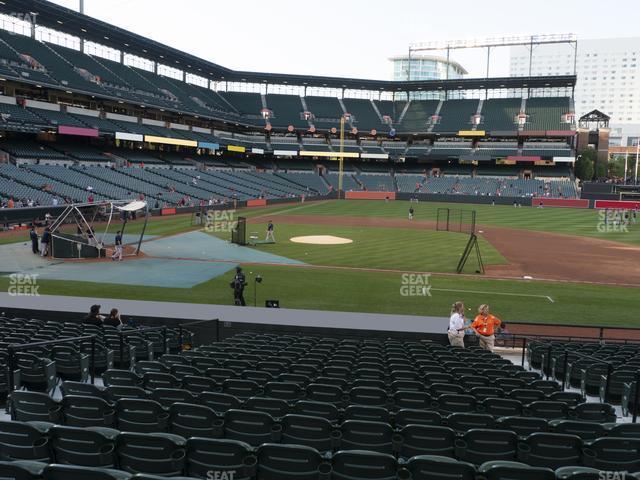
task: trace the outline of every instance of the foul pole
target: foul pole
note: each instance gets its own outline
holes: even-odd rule
[[[343,115],[340,120],[340,141],[339,164],[339,168],[338,191],[338,199],[342,198],[343,186],[343,178],[344,156],[344,136],[345,116]]]

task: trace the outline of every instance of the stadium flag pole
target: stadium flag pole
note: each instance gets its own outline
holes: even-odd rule
[[[627,178],[628,160],[628,150],[625,150],[625,154],[624,173],[624,184],[628,183],[627,182]]]
[[[343,184],[343,177],[344,155],[344,130],[345,118],[343,114],[340,121],[340,143],[339,166],[339,170],[338,193],[338,199],[342,198]]]

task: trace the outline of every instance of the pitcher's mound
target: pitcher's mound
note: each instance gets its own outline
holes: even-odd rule
[[[346,244],[353,243],[353,240],[346,238],[339,237],[328,235],[314,235],[312,236],[304,236],[294,237],[290,239],[291,242],[298,243],[310,244],[321,245],[333,245]]]

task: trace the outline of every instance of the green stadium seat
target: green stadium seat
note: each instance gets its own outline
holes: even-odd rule
[[[391,455],[367,451],[354,450],[350,451],[339,451],[332,456],[331,461],[332,468],[331,477],[332,480],[397,480],[398,465],[396,459]]]
[[[46,463],[31,461],[0,461],[0,478],[15,480],[41,480],[43,471],[47,464]]]
[[[170,373],[181,381],[187,376],[202,376],[203,372],[195,366],[189,365],[178,364],[170,365]]]
[[[606,435],[607,431],[604,425],[600,423],[594,422],[570,420],[551,420],[549,423],[550,431],[554,433],[560,433],[574,435],[578,436],[585,441],[593,440]]]
[[[210,407],[218,414],[222,414],[231,409],[241,409],[243,406],[243,402],[235,396],[228,394],[209,391],[204,391],[198,395],[198,403]]]
[[[142,433],[163,432],[167,430],[169,414],[165,411],[159,403],[152,400],[144,400],[126,398],[117,400],[115,405],[117,428],[122,431]]]
[[[264,443],[278,442],[281,435],[281,426],[275,422],[269,414],[262,412],[238,410],[233,409],[225,412],[224,416],[223,433],[224,438],[242,441],[254,446]]]
[[[405,463],[404,467],[410,474],[412,480],[439,480],[444,479],[467,480],[474,480],[476,477],[476,468],[472,464],[447,457],[432,455],[419,455],[413,457]]]
[[[150,399],[156,401],[165,408],[169,408],[173,403],[181,403],[196,404],[198,403],[195,395],[191,392],[187,390],[179,388],[158,388],[151,391]]]
[[[107,400],[107,395],[104,388],[88,383],[69,381],[63,381],[60,387],[61,392],[63,397],[69,395],[75,395],[95,397]]]
[[[506,430],[512,430],[521,437],[525,437],[533,433],[544,432],[549,431],[549,425],[547,420],[543,418],[527,417],[502,417],[496,420],[496,427]]]
[[[68,426],[81,427],[113,427],[115,423],[115,414],[114,407],[102,398],[85,396],[71,395],[66,395],[61,401],[63,423]]]
[[[203,392],[215,392],[221,389],[220,385],[214,379],[207,376],[201,376],[187,375],[182,378],[182,388],[186,389],[195,394],[199,394]]]
[[[640,438],[640,423],[632,424],[634,423],[608,423],[603,425],[607,432],[607,436],[613,437],[624,438]]]
[[[267,382],[264,388],[264,396],[284,400],[288,402],[294,402],[303,398],[304,396],[304,391],[298,383],[288,382]]]
[[[52,392],[56,385],[57,381],[56,366],[55,362],[47,358],[41,358],[33,354],[19,351],[16,355],[16,361],[17,367],[20,371],[22,385],[31,390],[46,392]]]
[[[355,405],[350,405],[344,409],[343,420],[359,420],[380,422],[387,423],[391,423],[391,412],[386,408],[377,406]]]
[[[627,438],[605,437],[594,440],[583,449],[583,465],[609,471],[617,471],[640,472],[640,439],[636,438]]]
[[[136,399],[141,399],[141,400],[150,398],[150,393],[147,391],[139,387],[123,386],[110,386],[105,389],[107,399],[110,403],[114,403],[121,399],[129,398]]]
[[[316,480],[320,478],[329,478],[331,470],[331,464],[325,461],[318,451],[312,448],[299,445],[281,445],[268,443],[260,446],[256,453],[258,466],[257,471],[257,478],[264,480]]]
[[[549,468],[541,467],[534,467],[518,462],[495,460],[497,461],[489,461],[479,466],[478,471],[480,477],[487,480],[555,480],[555,472]]]
[[[103,383],[106,387],[115,386],[142,387],[142,378],[133,372],[126,370],[113,369],[106,371],[103,375]]]
[[[549,395],[548,399],[552,401],[557,401],[565,403],[570,407],[574,407],[580,404],[585,402],[585,397],[581,393],[575,392],[563,391],[565,392],[555,392]]]
[[[533,433],[521,441],[518,446],[518,457],[521,462],[534,466],[545,467],[556,469],[564,466],[579,465],[581,460],[583,444],[582,440],[577,435],[572,435],[549,433]]]
[[[52,348],[52,358],[56,365],[56,373],[62,380],[71,380],[81,382],[86,382],[89,377],[89,356],[81,353],[72,346],[64,345],[54,345]]]
[[[38,421],[45,422],[60,423],[62,418],[61,412],[62,406],[47,394],[38,392],[18,391],[11,392],[8,402],[8,409],[12,420],[25,421]]]
[[[117,438],[117,450],[118,464],[120,469],[130,473],[143,473],[156,474],[169,477],[181,475],[185,467],[185,450],[186,442],[184,438],[179,436],[165,433],[141,433],[123,432]]]
[[[230,379],[228,378],[222,382],[222,392],[228,394],[233,395],[242,400],[245,400],[250,397],[259,396],[263,394],[262,388],[255,382],[250,380],[234,379]]]
[[[463,395],[445,394],[437,397],[434,404],[433,403],[432,408],[437,409],[441,414],[445,415],[453,413],[474,413],[477,409],[477,402],[474,396],[468,395]]]
[[[306,400],[297,401],[293,406],[292,413],[303,415],[314,416],[324,418],[332,422],[337,422],[339,418],[340,414],[339,410],[334,404],[326,402],[318,402]]]
[[[565,403],[556,401],[535,401],[526,406],[524,412],[525,416],[531,416],[540,418],[544,418],[548,420],[557,419],[563,419],[568,418],[569,413],[569,409]]]
[[[39,422],[29,423],[18,421],[0,421],[0,460],[6,461],[23,460],[46,462],[47,464],[51,459],[51,455],[49,449],[49,439],[47,432],[51,425]]]
[[[607,403],[582,403],[573,408],[569,413],[569,417],[582,421],[587,421],[603,423],[616,421],[616,415],[615,408],[611,405]]]
[[[112,429],[99,427],[86,427],[82,428],[62,426],[53,426],[49,432],[51,447],[56,463],[90,467],[116,468],[115,441],[120,432]]]
[[[515,461],[517,457],[518,436],[512,431],[504,430],[472,429],[463,434],[455,443],[455,455],[458,459],[475,464],[480,464],[492,460]]]
[[[317,417],[290,414],[284,416],[281,421],[282,429],[281,443],[301,445],[313,448],[321,452],[327,452],[331,451],[340,444],[340,431],[335,429],[329,420],[323,418]]]
[[[339,407],[345,400],[345,394],[341,388],[336,385],[312,383],[306,387],[306,399],[311,401],[331,403]]]
[[[218,433],[219,429],[218,418],[215,411],[207,406],[197,404],[183,403],[174,403],[169,407],[168,430],[170,433],[182,436],[186,438],[193,437],[205,437],[209,436],[213,437]]]
[[[388,454],[393,454],[396,447],[394,441],[394,431],[390,424],[379,422],[372,422],[353,420],[346,420],[340,425],[341,437],[339,447],[342,450],[365,450]]]
[[[443,426],[421,425],[411,424],[402,428],[399,433],[401,437],[396,441],[400,442],[399,456],[408,459],[417,455],[432,455],[448,457],[454,457],[456,434],[452,428]]]
[[[436,411],[416,409],[399,409],[394,416],[394,423],[397,428],[401,428],[407,425],[413,424],[422,425],[441,425],[443,422],[442,416]]]
[[[233,440],[192,437],[186,441],[186,463],[185,474],[200,478],[207,478],[208,472],[215,471],[228,474],[232,472],[234,480],[248,480],[254,477],[256,462],[251,446],[243,442]]]
[[[178,379],[169,373],[151,372],[145,372],[143,376],[143,388],[149,390],[153,390],[157,388],[167,388],[171,389],[176,388],[181,388],[182,382]]]
[[[578,466],[559,467],[555,472],[556,478],[558,480],[601,480],[604,478],[601,470],[588,467]],[[624,478],[627,478],[626,474]]]
[[[488,398],[478,404],[478,411],[498,417],[507,416],[521,416],[523,412],[523,404],[519,401],[514,399],[498,398]]]
[[[267,413],[275,419],[281,418],[290,413],[291,408],[289,404],[284,400],[276,398],[252,397],[244,401],[243,408],[247,410],[258,411]]]
[[[471,429],[489,429],[494,428],[495,420],[493,416],[489,414],[473,413],[453,413],[446,417],[446,424],[458,432],[464,432]]]

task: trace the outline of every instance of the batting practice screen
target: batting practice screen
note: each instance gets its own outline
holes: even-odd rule
[[[443,208],[439,208],[437,211],[437,231],[447,231],[471,234],[475,234],[476,222],[476,211],[474,210]]]
[[[232,243],[240,245],[246,245],[246,217],[238,217],[237,222],[235,226],[231,232],[231,239]]]

